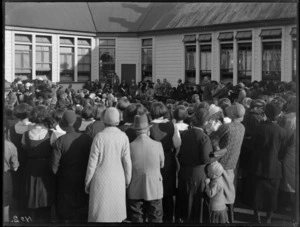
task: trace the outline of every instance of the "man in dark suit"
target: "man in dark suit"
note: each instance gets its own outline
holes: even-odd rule
[[[127,96],[128,94],[129,87],[125,80],[123,80],[119,87],[119,92],[120,92],[122,96]]]
[[[177,99],[180,100],[182,100],[184,97],[186,91],[185,90],[185,85],[183,84],[181,79],[178,80],[178,85],[176,91],[177,95]]]

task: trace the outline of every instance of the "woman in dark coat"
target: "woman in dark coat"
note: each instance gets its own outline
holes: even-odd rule
[[[205,187],[205,180],[207,177],[205,171],[205,165],[211,162],[209,155],[213,150],[210,138],[204,133],[203,127],[209,118],[209,114],[208,110],[202,108],[196,110],[192,119],[192,123],[193,127],[184,134],[182,140],[182,144],[180,148],[179,155],[180,170],[178,176],[178,189],[176,201],[176,217],[180,222],[193,223],[203,223],[203,216],[204,200],[203,196]]]
[[[54,195],[54,176],[49,166],[52,149],[50,142],[51,131],[46,127],[45,122],[47,122],[48,116],[48,109],[44,106],[37,106],[30,112],[29,120],[36,124],[30,130],[25,133],[22,139],[22,143],[26,150],[27,158],[25,166],[25,204],[28,209],[30,209],[33,220],[41,220],[45,221],[50,220],[50,209],[53,203]]]
[[[280,114],[280,109],[271,104],[267,104],[265,108],[265,113],[267,117],[267,121],[261,123],[257,128],[256,133],[253,138],[254,142],[253,163],[252,162],[254,177],[254,185],[253,208],[258,222],[260,222],[260,218],[259,211],[263,211],[267,212],[267,223],[271,223],[272,214],[277,208],[279,185],[282,178],[282,166],[281,162],[284,157],[285,153],[286,135],[286,131],[275,122],[275,118]]]
[[[174,205],[173,196],[175,196],[176,188],[176,170],[175,149],[179,148],[181,144],[181,140],[180,136],[179,131],[175,125],[166,118],[168,111],[165,105],[161,102],[154,102],[151,107],[150,112],[151,118],[153,119],[152,124],[153,125],[150,129],[150,137],[155,140],[161,142],[164,150],[165,159],[165,163],[164,168],[161,169],[161,173],[163,178],[163,187],[164,191],[163,202],[164,222],[173,222],[173,215]]]
[[[13,197],[17,202],[18,208],[24,208],[24,172],[26,157],[26,152],[23,147],[21,142],[24,133],[29,130],[29,129],[33,124],[28,120],[28,116],[33,107],[26,103],[22,103],[16,106],[13,111],[13,115],[17,118],[17,123],[11,126],[9,130],[10,139],[12,143],[16,146],[18,154],[18,158],[20,166],[17,171],[12,173],[13,185]]]
[[[79,133],[77,123],[78,117],[73,110],[67,110],[63,115],[59,126],[67,133],[59,138],[54,142],[53,151],[51,162],[52,170],[57,175],[56,200],[56,207],[59,219],[71,221],[86,221],[88,213],[88,196],[84,190],[85,177],[92,139],[90,136],[84,133]]]

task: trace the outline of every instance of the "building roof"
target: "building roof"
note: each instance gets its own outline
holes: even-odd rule
[[[23,27],[37,28],[73,31],[91,32],[96,33],[95,27],[93,23],[92,16],[89,10],[87,3],[81,2],[69,3],[41,2],[21,2],[11,3],[5,2],[5,25]]]
[[[278,3],[274,2],[262,3],[255,2],[249,3],[226,3],[222,2],[208,3],[157,3],[145,3],[107,2],[77,2],[73,3],[51,2],[25,2],[21,3],[7,2],[5,5],[5,25],[22,27],[39,28],[73,31],[108,33],[122,32],[139,32],[176,29],[181,28],[202,27],[216,25],[226,25],[234,23],[240,23],[284,19],[294,19],[296,24],[297,10],[297,3]]]
[[[296,19],[297,13],[297,3],[227,3],[223,3],[217,2],[215,3],[177,3],[173,4],[167,3],[156,3],[151,11],[148,15],[140,30],[147,31],[191,27],[198,27],[216,25],[223,25],[227,24],[269,20],[279,19],[294,18]],[[160,14],[160,17],[155,16]]]

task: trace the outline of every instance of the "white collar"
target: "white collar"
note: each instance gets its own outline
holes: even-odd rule
[[[152,120],[152,123],[165,123],[169,121],[168,119],[163,119],[165,118],[162,117]]]
[[[60,128],[62,127],[60,127],[58,123],[55,128],[56,131],[62,133],[66,132]]]
[[[26,118],[20,121],[25,125],[33,124],[28,120],[30,119]]]

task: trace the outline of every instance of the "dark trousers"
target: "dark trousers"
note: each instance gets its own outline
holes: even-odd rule
[[[162,199],[156,200],[147,201],[140,199],[142,200],[134,200],[128,199],[129,205],[129,219],[132,223],[133,222],[141,223],[146,221],[146,218],[149,222],[156,223],[162,223],[163,214],[162,203]]]

